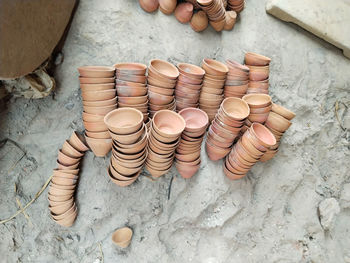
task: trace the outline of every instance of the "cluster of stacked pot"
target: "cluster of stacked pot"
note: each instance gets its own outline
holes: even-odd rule
[[[245,64],[249,69],[249,84],[247,92],[247,94],[256,93],[268,94],[269,82],[269,65],[271,61],[271,59],[265,56],[255,53],[251,52],[247,52],[245,55]]]
[[[225,157],[231,150],[233,144],[236,138],[238,137],[246,119],[249,115],[250,110],[248,104],[243,100],[239,98],[226,98],[222,103],[219,110],[211,124],[207,136],[206,145],[206,149],[208,156],[211,160],[216,161]]]
[[[271,111],[265,123],[265,125],[271,132],[275,137],[276,139],[276,144],[270,147],[262,157],[259,161],[267,161],[274,157],[277,152],[278,152],[278,148],[280,143],[280,141],[283,135],[291,125],[291,120],[295,117],[295,113],[291,111],[280,105],[273,103],[272,106]]]
[[[181,23],[185,24],[189,22],[193,30],[197,32],[200,32],[204,30],[208,27],[209,22],[216,31],[228,30],[232,30],[236,22],[237,14],[243,10],[244,6],[244,1],[240,0],[231,0],[228,5],[226,0],[187,0],[187,2],[182,2],[178,4],[178,0],[139,0],[139,3],[143,10],[147,12],[153,12],[159,9],[162,12],[167,15],[174,13],[177,20]],[[226,12],[226,6],[229,9]],[[196,8],[198,12],[194,12]]]
[[[179,70],[179,77],[176,86],[175,90],[176,108],[177,111],[190,107],[198,108],[199,102],[200,91],[202,87],[203,78],[205,73],[203,69],[195,65],[184,63],[179,63],[177,66]]]
[[[180,137],[182,133],[185,128],[185,121],[182,116],[177,113],[173,111],[167,110],[161,110],[156,112],[152,120],[150,130],[148,134],[149,139],[148,144],[148,154],[147,159],[145,164],[146,168],[153,177],[159,177],[167,173],[171,169],[173,162],[175,151],[180,141]]]
[[[82,91],[81,95],[83,100],[83,111],[82,116],[85,129],[85,137],[87,143],[95,155],[101,157],[105,156],[110,150],[112,146],[112,142],[108,132],[108,130],[103,120],[104,116],[109,112],[117,108],[117,99],[115,85],[115,70],[113,67],[97,66],[85,66],[78,68],[80,76],[79,78],[81,91]]]
[[[79,177],[78,174],[80,161],[83,156],[85,151],[89,149],[86,145],[83,136],[74,131],[69,140],[65,141],[62,147],[59,151],[57,160],[58,168],[54,169],[49,188],[48,198],[50,214],[54,221],[58,224],[69,228],[75,221],[77,214],[77,208],[75,203],[74,196]]]
[[[250,111],[249,115],[246,120],[243,127],[241,132],[242,134],[255,122],[263,124],[265,123],[268,117],[272,107],[272,101],[270,96],[266,94],[248,94],[242,97],[242,99],[249,105]]]
[[[148,140],[147,139],[147,129],[142,112],[137,109],[126,107],[113,110],[104,117],[104,121],[113,140],[112,153],[108,170],[109,177],[114,183],[120,186],[127,186],[136,181],[140,174],[147,156],[147,152],[146,148]]]
[[[176,149],[175,160],[175,165],[180,175],[184,178],[189,178],[193,176],[199,169],[201,161],[201,146],[209,121],[207,114],[203,111],[197,108],[187,108],[180,111],[179,113],[184,119],[186,124],[183,132],[181,136],[180,143]]]
[[[213,120],[217,112],[224,97],[223,93],[224,91],[224,85],[226,80],[226,76],[228,72],[228,67],[224,64],[218,61],[211,59],[203,59],[202,67],[205,71],[205,73],[202,88],[200,94],[199,104],[199,108],[206,112],[211,122]]]
[[[259,123],[253,123],[249,129],[245,131],[243,135],[237,142],[234,146],[229,154],[226,158],[224,165],[224,172],[227,177],[234,180],[244,177],[254,164],[258,162],[267,151],[271,147],[276,144],[276,139],[269,129],[263,125]]]
[[[226,60],[226,64],[229,70],[226,79],[224,90],[224,97],[226,98],[231,97],[242,98],[246,93],[248,88],[249,80],[249,68],[235,61],[231,60]]]
[[[150,116],[152,119],[157,111],[165,109],[171,110],[175,110],[176,106],[174,93],[177,80],[179,73],[178,69],[170,63],[163,60],[155,59],[151,61],[148,70],[148,75],[147,79],[148,85],[149,109]]]
[[[116,87],[118,98],[118,107],[121,108],[129,107],[137,109],[142,112],[144,122],[148,122],[149,118],[148,107],[148,99],[146,82],[147,82],[146,72],[147,70],[147,66],[143,64],[139,63],[120,63],[114,65],[116,72]]]

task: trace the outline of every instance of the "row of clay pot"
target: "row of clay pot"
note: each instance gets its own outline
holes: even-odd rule
[[[190,22],[192,29],[197,32],[200,32],[206,29],[209,21],[213,28],[217,31],[228,30],[232,30],[236,21],[237,15],[244,7],[244,5],[230,5],[228,9],[232,11],[226,11],[225,8],[227,3],[224,4],[223,0],[189,0],[186,2],[177,4],[177,0],[139,0],[139,3],[143,10],[147,12],[155,12],[159,6],[160,11],[167,15],[174,13],[177,20],[181,23],[185,24]],[[194,9],[203,9],[195,13],[194,14]]]
[[[149,108],[150,115],[151,119],[157,111],[165,109],[171,110],[175,110],[176,106],[174,93],[177,80],[179,75],[179,71],[175,66],[168,62],[163,60],[155,59],[151,61],[148,70],[148,74],[147,78],[148,84]]]
[[[224,158],[230,151],[235,140],[239,134],[243,125],[244,125],[245,120],[249,115],[250,110],[248,104],[243,100],[239,98],[226,98],[222,103],[219,110],[214,119],[209,129],[206,142],[206,147],[207,153],[210,159],[214,161]]]
[[[255,53],[251,52],[247,52],[245,55],[245,64],[249,69],[249,86],[247,92],[247,94],[255,93],[259,93],[268,94],[269,82],[269,65],[271,61],[271,59],[265,56]]]
[[[85,151],[89,149],[86,145],[83,137],[74,131],[69,140],[65,141],[62,147],[59,151],[57,160],[58,168],[53,171],[53,175],[49,187],[48,197],[50,214],[52,218],[56,223],[69,228],[75,221],[77,214],[77,208],[75,203],[74,196],[78,182],[79,176],[78,176],[80,160],[83,156]]]
[[[153,177],[159,177],[167,173],[171,169],[173,162],[175,150],[179,143],[181,135],[185,127],[185,121],[182,116],[177,113],[173,111],[167,110],[161,110],[156,112],[152,120],[149,135],[148,133],[149,139],[147,150],[148,148],[148,154],[145,166],[146,168]]]
[[[147,71],[147,66],[143,64],[139,63],[120,63],[114,65],[116,72],[116,88],[118,96],[118,104],[119,108],[131,107],[137,109],[142,112],[144,118],[144,122],[148,122],[148,95],[146,71]]]
[[[205,72],[203,69],[195,65],[190,64],[186,63],[180,63],[177,65],[179,72],[179,77],[176,86],[175,90],[176,106],[176,110],[179,111],[189,107],[193,107],[197,108],[199,105],[199,99],[200,91],[202,87],[202,83]]]
[[[249,68],[235,61],[231,60],[226,60],[226,64],[229,70],[227,76],[224,89],[224,94],[225,98],[231,97],[242,98],[247,92],[249,80]]]
[[[199,109],[195,108],[187,108],[180,111],[179,113],[184,119],[186,124],[183,132],[181,136],[180,143],[176,149],[175,160],[175,165],[180,175],[184,178],[189,178],[193,176],[199,169],[201,161],[200,152],[201,154],[201,146],[209,121],[207,114],[203,111]]]
[[[112,154],[108,171],[109,176],[114,183],[120,186],[126,186],[131,184],[136,181],[140,174],[147,156],[147,152],[146,148],[148,140],[146,123],[143,122],[144,116],[140,110],[132,108],[126,107],[113,110],[105,116],[104,121],[112,138],[113,142]]]
[[[291,120],[295,117],[295,113],[277,104],[272,104],[272,111],[270,112],[268,117],[265,123],[265,125],[271,132],[275,137],[276,139],[276,144],[270,147],[267,151],[262,157],[260,161],[267,161],[274,157],[277,152],[278,152],[278,148],[282,137],[283,135],[291,125]]]
[[[82,116],[85,129],[85,138],[87,143],[95,155],[101,157],[105,156],[110,150],[112,146],[112,142],[106,125],[103,120],[104,116],[109,112],[117,108],[117,96],[115,86],[115,78],[114,80],[115,71],[115,67],[99,66],[86,66],[78,68],[80,76],[79,78],[82,98],[83,102],[83,111]]]
[[[249,129],[245,131],[243,135],[237,142],[232,149],[229,154],[226,158],[224,165],[224,172],[227,177],[231,179],[239,179],[245,176],[254,164],[257,163],[267,150],[272,146],[276,144],[276,139],[272,133],[263,125],[259,123],[253,123]]]
[[[209,122],[213,120],[217,112],[224,97],[223,93],[224,89],[224,85],[226,80],[226,76],[228,72],[228,67],[224,64],[218,61],[211,59],[203,59],[202,67],[205,71],[204,79],[202,88],[200,93],[199,106],[202,110],[206,112],[209,118]]]

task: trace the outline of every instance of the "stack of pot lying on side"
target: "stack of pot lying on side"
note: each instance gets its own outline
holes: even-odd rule
[[[249,52],[245,54],[245,62],[246,66],[250,69],[249,72],[249,86],[247,92],[247,94],[255,93],[259,93],[268,94],[269,82],[269,65],[271,61],[271,59],[262,55],[256,53],[250,52]]]
[[[189,107],[193,107],[197,108],[199,105],[199,97],[203,79],[205,72],[202,68],[191,64],[183,63],[179,63],[177,66],[179,70],[179,76],[175,90],[176,106],[176,110],[179,111]]]
[[[201,152],[201,146],[209,121],[207,114],[203,111],[199,109],[195,108],[187,108],[180,111],[179,114],[185,119],[186,125],[184,130],[181,136],[180,142],[176,150],[175,160],[175,164],[178,171],[183,178],[189,178],[193,176],[198,170],[200,166],[201,160],[200,154]]]
[[[247,103],[241,99],[237,98],[226,98],[221,105],[220,109],[216,115],[210,127],[207,135],[206,146],[206,150],[208,155],[211,160],[215,161],[223,158],[229,153],[236,138],[239,134],[244,123],[250,112],[249,107]]]
[[[249,78],[249,68],[246,66],[242,65],[235,61],[231,60],[226,60],[226,64],[229,70],[226,79],[224,90],[224,94],[225,98],[231,97],[242,98],[246,93],[248,88]]]
[[[148,152],[148,156],[145,165],[147,169],[153,177],[159,177],[165,174],[170,170],[173,163],[174,156],[175,150],[178,146],[180,137],[185,127],[185,120],[177,113],[173,111],[167,110],[161,110],[156,112],[152,120],[151,127],[149,134]]]
[[[74,196],[78,182],[79,176],[78,177],[80,160],[83,156],[85,151],[89,149],[86,145],[83,136],[74,131],[69,140],[65,141],[62,147],[59,151],[57,160],[58,168],[53,170],[53,176],[50,183],[48,197],[50,214],[52,218],[56,223],[69,228],[75,221],[77,214],[77,209]]]
[[[267,151],[262,157],[260,161],[267,161],[274,157],[277,152],[278,152],[278,148],[280,143],[280,141],[283,135],[291,125],[291,120],[295,117],[295,113],[277,104],[272,103],[272,111],[270,112],[268,117],[265,123],[265,125],[272,133],[275,136],[276,140],[276,144],[270,147]]]
[[[174,93],[177,80],[179,73],[178,69],[170,63],[162,60],[155,59],[150,62],[148,71],[148,75],[147,79],[148,83],[149,109],[151,119],[157,111],[165,109],[175,110],[176,106]]]
[[[147,152],[146,148],[147,144],[147,129],[143,120],[144,118],[142,113],[136,109],[127,107],[114,110],[105,116],[104,121],[108,128],[110,134],[113,140],[113,146],[110,164],[108,171],[109,176],[114,183],[120,186],[126,186],[131,184],[136,181],[140,174],[147,156]]]
[[[84,110],[82,116],[85,129],[85,137],[88,144],[95,155],[101,157],[105,156],[110,150],[112,146],[111,144],[111,140],[106,127],[103,121],[104,116],[109,112],[116,108],[117,108],[117,99],[115,87],[115,81],[114,77],[115,71],[114,67],[96,66],[87,66],[78,68],[80,75],[79,79]]]
[[[144,117],[144,122],[148,122],[148,99],[146,82],[147,80],[146,74],[147,66],[143,64],[139,63],[120,63],[114,65],[116,72],[116,88],[118,96],[118,107],[121,108],[129,107],[137,109],[141,111]]]
[[[226,13],[224,5],[222,0],[197,0],[197,2],[203,11],[205,11],[208,17],[210,25],[217,31],[221,31],[224,29],[226,22]]]
[[[224,96],[223,94],[224,88],[224,84],[226,80],[226,76],[228,72],[228,69],[226,65],[222,63],[212,59],[204,59],[202,63],[202,67],[205,71],[205,74],[203,84],[200,95],[199,104],[200,109],[206,112],[209,118],[209,122],[213,120],[219,108]]]

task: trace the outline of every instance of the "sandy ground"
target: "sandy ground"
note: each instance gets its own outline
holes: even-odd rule
[[[187,62],[199,64],[205,56],[223,61],[228,58],[243,61],[244,51],[255,51],[271,57],[271,95],[275,101],[293,110],[297,115],[285,136],[278,155],[270,162],[257,164],[243,180],[231,181],[224,177],[221,162],[209,161],[203,148],[200,172],[190,180],[181,179],[175,170],[155,182],[143,176],[128,188],[117,187],[107,178],[106,169],[109,158],[97,158],[90,152],[85,155],[77,197],[79,215],[73,227],[65,229],[50,221],[46,191],[26,212],[30,219],[21,214],[12,221],[0,226],[0,262],[101,262],[100,243],[105,262],[204,262],[208,263],[237,262],[350,262],[350,214],[349,113],[350,61],[344,57],[339,50],[295,26],[281,22],[265,13],[264,2],[247,0],[247,6],[233,32],[216,33],[211,28],[200,34],[193,32],[189,26],[178,23],[173,16],[166,16],[161,13],[149,14],[142,11],[135,0],[106,0],[102,1],[82,0],[77,11],[63,51],[65,61],[57,67],[55,76],[58,83],[56,94],[40,100],[12,99],[1,114],[1,139],[9,138],[17,142],[28,154],[11,170],[12,165],[22,156],[21,151],[9,142],[0,149],[0,215],[3,220],[18,210],[16,198],[24,205],[32,198],[52,173],[58,150],[74,129],[83,130],[81,118],[82,105],[76,67],[83,65],[108,65],[126,61],[147,63],[152,58],[166,59],[174,63]],[[115,229],[125,225],[131,226],[135,232],[130,247],[123,250],[113,247],[111,235]],[[335,104],[339,101],[339,118],[344,130],[335,117]],[[175,176],[168,201],[169,181]],[[318,206],[324,201],[320,214]],[[16,183],[17,193],[13,190]]]

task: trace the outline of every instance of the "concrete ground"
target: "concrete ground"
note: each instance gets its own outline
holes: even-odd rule
[[[291,262],[350,262],[350,216],[349,111],[350,61],[337,49],[296,26],[284,23],[266,14],[263,1],[247,0],[246,7],[233,31],[216,33],[211,28],[202,33],[195,33],[189,26],[178,23],[173,16],[166,16],[159,12],[152,14],[145,13],[135,0],[105,0],[101,1],[81,0],[63,50],[64,60],[56,69],[57,90],[55,95],[40,100],[12,99],[1,114],[0,139],[9,138],[18,143],[27,153],[13,168],[13,164],[22,156],[22,152],[9,142],[0,148],[0,218],[5,219],[18,210],[17,198],[23,206],[32,199],[51,174],[55,164],[58,150],[74,129],[83,130],[81,115],[82,109],[78,79],[77,67],[83,65],[111,65],[118,62],[148,62],[153,58],[167,59],[172,62],[190,62],[199,65],[204,57],[209,57],[223,61],[228,58],[243,61],[244,51],[254,51],[271,57],[270,89],[273,100],[294,111],[297,115],[285,136],[278,155],[267,163],[258,163],[244,179],[232,182],[223,176],[222,162],[210,162],[203,148],[200,172],[190,180],[183,180],[174,170],[155,182],[144,176],[128,187],[122,189],[111,182],[105,172],[109,158],[97,158],[89,151],[85,156],[81,171],[77,200],[79,215],[73,227],[66,229],[54,223],[49,217],[47,190],[26,210],[27,218],[21,214],[11,221],[0,226],[0,262],[102,262],[102,252],[105,262]],[[111,241],[111,235],[115,229],[126,225],[133,227],[134,233],[131,245],[125,250],[116,248]],[[326,207],[320,216],[318,205],[325,201]],[[170,179],[174,176],[169,200],[168,193]],[[338,121],[334,111],[338,104]]]

